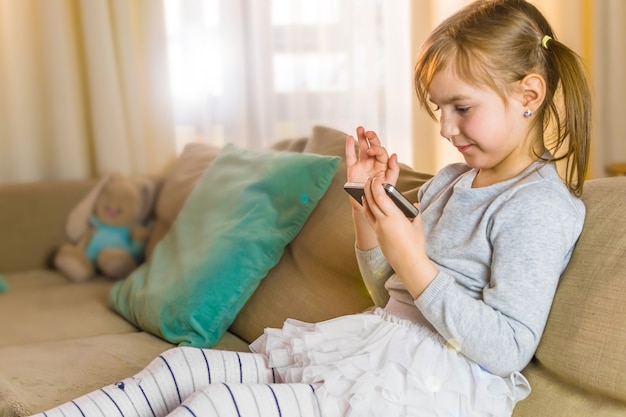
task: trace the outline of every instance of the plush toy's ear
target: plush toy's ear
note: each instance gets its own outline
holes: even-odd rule
[[[96,201],[102,189],[114,174],[110,173],[102,177],[100,181],[96,185],[78,204],[69,214],[66,226],[66,232],[68,236],[73,242],[77,242],[87,230],[89,226],[89,218],[93,213]]]
[[[141,223],[145,222],[149,215],[151,214],[156,196],[157,185],[155,180],[147,178],[136,178],[135,181],[140,192],[142,197],[142,208],[139,214],[137,221]]]

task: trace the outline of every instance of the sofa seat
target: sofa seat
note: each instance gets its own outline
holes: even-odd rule
[[[56,404],[60,404],[97,389],[104,385],[130,376],[140,371],[154,358],[174,345],[138,329],[108,307],[108,293],[114,282],[101,276],[84,283],[72,283],[57,272],[48,269],[4,274],[9,290],[0,297],[1,310],[0,319],[0,416],[23,416],[45,410]],[[216,347],[229,350],[246,350],[248,343],[227,332]]]
[[[108,309],[107,302],[108,292],[114,282],[102,277],[83,283],[70,284],[66,278],[52,270],[36,270],[22,273],[6,274],[5,278],[10,290],[2,296],[3,310],[16,312],[13,314],[0,316],[0,328],[4,330],[0,343],[0,347],[31,344],[33,343],[90,337],[106,334],[122,334],[136,332],[136,328],[121,317]]]

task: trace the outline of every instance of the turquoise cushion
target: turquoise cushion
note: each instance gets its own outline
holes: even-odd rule
[[[170,230],[157,245],[149,261],[138,268],[125,280],[115,284],[110,294],[111,307],[138,327],[176,344],[199,347],[211,347],[219,340],[269,270],[278,263],[286,245],[295,237],[327,189],[342,158],[303,153],[243,150],[228,144],[200,178],[190,194]]]

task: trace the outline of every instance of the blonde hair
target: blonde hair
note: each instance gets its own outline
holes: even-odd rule
[[[423,45],[415,68],[414,79],[418,99],[433,119],[437,119],[428,102],[428,90],[435,74],[450,65],[459,77],[467,82],[490,88],[504,99],[510,92],[510,86],[532,73],[540,74],[546,81],[546,94],[544,102],[534,113],[533,123],[540,124],[543,132],[552,129],[554,137],[549,139],[542,134],[543,145],[554,155],[551,161],[566,160],[565,183],[574,194],[580,196],[588,166],[591,125],[591,95],[581,58],[569,48],[558,41],[548,22],[537,8],[524,0],[477,0],[444,21],[431,33]]]

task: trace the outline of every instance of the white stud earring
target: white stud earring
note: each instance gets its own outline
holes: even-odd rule
[[[529,109],[527,109],[523,114],[525,118],[528,118],[532,116],[533,115],[533,111]]]

